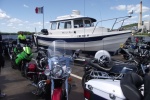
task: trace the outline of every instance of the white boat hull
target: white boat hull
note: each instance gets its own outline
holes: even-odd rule
[[[66,36],[66,37],[61,36],[57,36],[56,38],[56,36],[48,35],[38,35],[36,36],[38,41],[38,45],[41,46],[48,46],[52,41],[57,40],[64,40],[68,43],[72,50],[81,49],[83,51],[95,51],[93,52],[100,50],[104,50],[112,52],[115,52],[118,48],[119,50],[120,44],[125,43],[125,42],[128,38],[129,37],[131,36],[131,32],[129,31],[128,30],[125,34],[125,32],[120,34],[119,32],[119,34],[115,34],[114,36],[114,34],[109,36],[110,35],[103,36],[105,35],[101,36],[85,37],[86,38],[78,37],[70,37],[70,38]]]

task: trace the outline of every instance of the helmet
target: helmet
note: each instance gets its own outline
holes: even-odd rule
[[[32,53],[32,52],[30,47],[23,47],[23,49],[28,55]]]
[[[111,57],[109,53],[107,51],[103,50],[99,50],[98,53],[97,51],[94,58],[98,60],[98,64],[102,67],[108,67],[110,65],[111,61]]]

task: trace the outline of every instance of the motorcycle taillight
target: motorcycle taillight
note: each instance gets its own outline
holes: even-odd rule
[[[85,89],[84,92],[84,97],[88,100],[90,99],[90,91]]]

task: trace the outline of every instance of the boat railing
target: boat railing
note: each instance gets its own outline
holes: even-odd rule
[[[130,14],[129,16],[127,16],[115,18],[103,20],[98,21],[95,26],[92,33],[93,34],[98,24],[98,23],[111,20],[115,20],[115,21],[110,31],[113,31],[113,29],[115,25],[116,24],[120,22],[123,22],[121,24],[121,28],[123,24],[125,20],[126,20],[132,17]],[[119,20],[117,19],[123,19],[121,20],[117,21]]]

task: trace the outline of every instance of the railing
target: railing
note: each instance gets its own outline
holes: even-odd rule
[[[124,20],[128,19],[129,18],[133,16],[126,16],[124,17],[112,18],[113,19],[102,20],[98,21],[95,26],[92,33],[93,34],[99,22],[107,21],[111,20],[115,20],[115,21],[111,29],[111,31],[112,31],[116,23],[118,23],[122,21],[121,28],[124,22]],[[118,19],[122,19],[120,18],[124,18],[124,19],[117,21]]]

